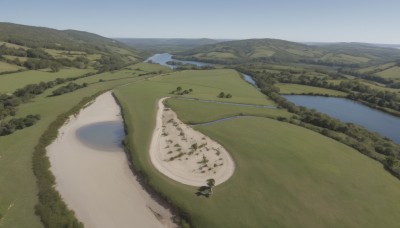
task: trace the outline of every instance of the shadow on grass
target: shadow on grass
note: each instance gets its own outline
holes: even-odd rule
[[[196,193],[195,192],[196,196],[203,196],[207,198],[209,198],[211,194],[211,192],[210,187],[206,186],[203,186],[199,187]]]

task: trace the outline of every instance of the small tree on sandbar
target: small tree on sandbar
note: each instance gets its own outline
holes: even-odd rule
[[[210,193],[212,196],[213,192],[213,188],[215,185],[215,181],[212,177],[211,179],[207,179],[207,185],[210,190]]]

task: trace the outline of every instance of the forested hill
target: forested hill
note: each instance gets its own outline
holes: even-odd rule
[[[7,71],[20,70],[25,68],[34,70],[39,69],[69,67],[83,68],[91,67],[103,71],[118,69],[122,67],[143,60],[136,50],[118,41],[104,37],[91,33],[73,30],[58,30],[49,28],[21,25],[9,23],[0,23],[0,61],[5,63],[7,67]]]
[[[128,46],[121,43],[120,42],[91,33],[73,30],[58,30],[49,28],[29,26],[9,23],[0,23],[0,41],[2,41],[32,48],[45,48],[61,50],[78,51],[90,51],[94,52],[103,51],[109,51],[110,47],[131,49]]]
[[[391,48],[380,47],[368,44],[352,43],[341,43],[322,45],[310,45],[274,39],[249,39],[251,40],[228,41],[215,44],[207,45],[180,52],[175,53],[175,57],[179,59],[194,60],[214,63],[231,64],[237,64],[249,62],[258,62],[287,63],[300,62],[327,65],[350,66],[356,66],[370,64],[376,64],[400,59],[400,50]]]
[[[196,39],[189,39],[179,38],[173,39],[165,38],[167,39],[159,38],[115,38],[119,41],[150,55],[155,53],[170,52],[182,51],[201,46],[203,45],[214,44],[224,41],[225,40],[206,39],[208,38]]]

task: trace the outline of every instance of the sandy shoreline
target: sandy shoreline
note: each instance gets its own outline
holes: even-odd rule
[[[84,145],[76,136],[76,130],[81,127],[93,123],[107,121],[122,121],[119,107],[112,96],[111,91],[101,95],[90,105],[81,110],[79,114],[69,119],[66,124],[59,129],[59,137],[46,149],[51,165],[51,170],[56,178],[56,188],[66,203],[75,213],[78,219],[87,227],[119,227],[175,227],[171,219],[172,215],[169,210],[157,203],[142,187],[130,170],[126,155],[121,148],[114,151],[100,151]]]
[[[163,101],[168,98],[163,98],[158,101],[158,108],[156,118],[156,126],[153,133],[149,152],[151,161],[155,168],[168,177],[176,181],[187,185],[196,186],[202,186],[206,185],[206,179],[214,178],[216,185],[223,183],[233,175],[235,167],[234,162],[228,151],[219,144],[213,140],[180,121],[175,112],[164,106]]]

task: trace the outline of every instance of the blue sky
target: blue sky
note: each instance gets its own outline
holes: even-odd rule
[[[235,39],[258,38],[275,38],[301,42],[310,41],[333,42],[342,41],[347,42],[400,43],[400,0],[291,0],[201,0],[197,1],[189,0],[149,0],[145,1],[129,0],[50,0],[0,0],[0,21],[62,29],[73,29],[91,32],[110,37],[169,38],[231,38]]]

